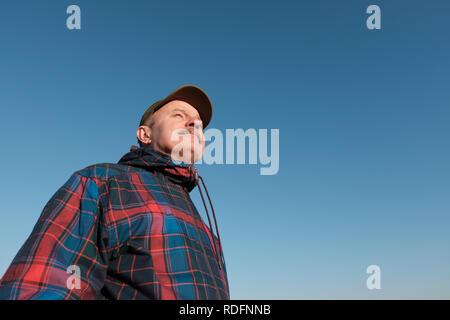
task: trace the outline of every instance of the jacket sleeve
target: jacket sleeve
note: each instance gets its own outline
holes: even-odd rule
[[[104,285],[108,263],[107,248],[108,238],[102,212],[102,207],[99,201],[99,190],[96,182],[75,172],[68,180],[52,197],[47,203],[31,233],[13,260],[0,282],[0,299],[38,299],[45,300],[72,299],[94,299]]]

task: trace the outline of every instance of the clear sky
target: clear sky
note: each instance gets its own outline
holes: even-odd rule
[[[312,0],[308,1],[220,1],[198,0],[146,1],[15,0],[0,2],[0,165],[2,169],[0,188],[0,270],[1,276],[30,233],[47,201],[72,173],[94,163],[117,162],[137,140],[135,134],[141,115],[149,105],[183,84],[197,84],[209,94],[214,106],[214,116],[208,128],[225,129],[279,129],[280,143],[279,173],[271,176],[259,175],[260,165],[198,165],[199,172],[204,178],[214,204],[227,265],[232,299],[450,299],[450,147],[450,62],[449,1]],[[67,30],[66,9],[71,3],[81,7],[81,30]],[[368,30],[366,9],[371,3],[381,7],[381,30]],[[381,269],[381,290],[368,290],[366,267],[377,264]],[[191,196],[205,218],[197,188]]]

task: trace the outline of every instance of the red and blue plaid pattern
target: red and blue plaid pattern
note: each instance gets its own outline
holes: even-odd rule
[[[0,299],[229,299],[229,290],[225,262],[216,260],[215,247],[223,253],[218,238],[206,225],[191,200],[189,193],[197,184],[196,168],[191,165],[173,161],[168,155],[150,148],[133,148],[117,164],[107,163],[95,164],[74,173],[46,204],[30,236],[23,245],[0,281]],[[79,286],[70,286],[73,275],[67,271],[71,265],[78,267],[80,272]]]

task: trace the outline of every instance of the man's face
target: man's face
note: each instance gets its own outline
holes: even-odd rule
[[[146,122],[149,126],[142,129],[146,131],[151,141],[150,146],[157,150],[170,155],[173,159],[183,161],[187,163],[193,163],[201,159],[204,151],[205,143],[203,132],[202,122],[198,112],[194,107],[185,101],[177,100],[173,100],[162,107],[153,114]],[[141,126],[138,130],[138,138],[141,128]]]

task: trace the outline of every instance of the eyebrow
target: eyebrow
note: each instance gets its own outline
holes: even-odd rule
[[[175,108],[171,111],[173,112],[171,113],[179,111],[180,112],[184,113],[186,115],[190,115],[184,110],[179,108]],[[200,116],[194,116],[197,118],[201,120]]]

